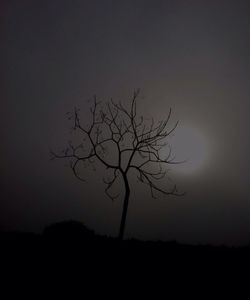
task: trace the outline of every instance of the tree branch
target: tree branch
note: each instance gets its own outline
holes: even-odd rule
[[[155,191],[168,195],[184,195],[178,192],[175,185],[168,191],[161,189],[155,182],[165,177],[167,171],[162,169],[162,166],[178,164],[183,162],[176,162],[172,156],[172,150],[166,141],[169,136],[178,126],[178,121],[169,130],[168,125],[172,115],[172,109],[170,108],[165,120],[159,121],[157,124],[153,118],[148,123],[143,116],[138,116],[137,109],[137,102],[140,91],[139,89],[134,91],[129,109],[125,108],[121,102],[115,103],[112,99],[101,108],[96,96],[94,96],[93,105],[90,110],[91,118],[90,125],[84,127],[81,123],[79,109],[75,108],[73,113],[67,113],[69,120],[73,120],[73,129],[79,131],[85,141],[74,147],[73,142],[68,142],[68,146],[59,154],[51,151],[51,159],[69,159],[72,170],[75,176],[79,179],[84,181],[77,171],[80,160],[92,163],[94,159],[98,160],[106,169],[112,169],[112,177],[110,180],[102,179],[107,186],[105,192],[109,198],[114,199],[120,195],[111,195],[110,191],[118,177],[119,171],[126,176],[130,168],[135,169],[138,173],[138,179],[143,183],[150,187],[152,198]],[[118,160],[112,164],[107,158],[107,149],[110,149],[112,144],[115,145],[114,149],[117,153]],[[169,151],[167,157],[162,157],[161,150],[168,145]],[[84,152],[83,148],[87,143],[89,150]],[[127,160],[124,159],[126,154]]]

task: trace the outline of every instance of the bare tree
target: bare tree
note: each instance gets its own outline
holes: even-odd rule
[[[152,197],[155,198],[157,192],[166,195],[184,195],[178,192],[175,183],[168,191],[159,186],[159,180],[166,176],[166,170],[163,165],[175,164],[180,162],[175,162],[171,152],[171,148],[166,139],[177,127],[178,121],[169,130],[168,127],[172,111],[170,109],[165,120],[155,123],[154,119],[147,120],[142,116],[138,116],[137,111],[137,101],[140,90],[136,90],[133,95],[129,108],[126,108],[121,102],[115,103],[112,99],[103,105],[94,97],[93,107],[90,109],[91,113],[91,122],[89,126],[83,126],[80,119],[79,109],[75,108],[74,112],[69,114],[69,119],[73,121],[73,130],[78,131],[82,136],[82,143],[76,146],[71,141],[61,154],[51,151],[51,159],[60,158],[70,160],[70,165],[75,176],[84,182],[85,180],[79,173],[79,162],[85,162],[92,163],[99,161],[109,172],[110,178],[102,178],[106,185],[105,192],[107,196],[113,200],[120,195],[112,195],[112,188],[115,184],[118,178],[122,178],[125,190],[123,203],[123,207],[119,231],[119,240],[123,239],[130,194],[130,189],[129,176],[130,170],[134,170],[139,181],[148,186]],[[164,157],[161,150],[168,148],[167,155],[168,156]],[[108,152],[112,147],[112,156],[116,158],[111,160]]]

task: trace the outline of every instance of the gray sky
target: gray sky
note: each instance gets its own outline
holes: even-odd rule
[[[173,110],[173,120],[179,120],[182,128],[194,128],[206,141],[207,157],[200,169],[191,173],[171,171],[172,177],[180,189],[188,192],[185,197],[151,199],[147,190],[134,184],[127,220],[126,236],[150,239],[176,240],[189,243],[250,244],[249,157],[248,123],[250,115],[249,94],[250,6],[248,1],[183,1],[121,1],[11,0],[2,2],[0,20],[1,61],[0,80],[1,103],[0,118],[1,145],[0,153],[2,193],[0,205],[0,228],[41,231],[46,224],[67,219],[79,220],[100,233],[116,235],[118,230],[122,201],[118,199],[113,203],[104,196],[101,174],[86,171],[91,179],[87,185],[75,179],[70,170],[62,161],[49,162],[49,148],[61,149],[69,138],[68,129],[70,125],[65,114],[76,106],[80,107],[84,118],[88,115],[89,101],[94,94],[105,101],[111,97],[127,102],[136,87],[142,90],[139,106],[143,114],[161,118],[167,113],[170,106]],[[184,135],[181,148],[185,149],[187,140]],[[190,148],[196,151],[198,144],[194,143]]]

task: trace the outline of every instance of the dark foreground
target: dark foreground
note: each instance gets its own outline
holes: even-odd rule
[[[190,245],[181,244],[174,242],[127,240],[120,242],[117,239],[98,235],[81,224],[76,222],[63,222],[46,227],[42,234],[15,232],[0,232],[0,259],[1,271],[7,283],[18,282],[23,279],[28,285],[21,285],[26,289],[30,289],[31,283],[35,285],[38,292],[37,283],[42,291],[44,283],[49,282],[55,287],[55,281],[59,282],[59,289],[66,287],[70,281],[84,289],[88,288],[89,284],[105,283],[105,288],[120,284],[122,289],[128,290],[140,286],[144,292],[151,286],[153,281],[165,289],[173,288],[177,284],[178,288],[175,292],[182,292],[184,284],[193,291],[197,286],[206,284],[210,290],[211,285],[221,286],[222,280],[227,280],[229,286],[229,280],[235,284],[235,280],[244,278],[248,278],[250,255],[250,247],[237,248]],[[138,282],[143,282],[142,287]],[[92,292],[99,290],[95,288]]]

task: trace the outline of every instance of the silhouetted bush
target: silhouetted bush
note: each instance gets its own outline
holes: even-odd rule
[[[67,221],[65,221],[49,225],[49,226],[45,227],[44,231],[43,233],[45,238],[49,239],[65,241],[77,241],[79,242],[88,241],[92,240],[96,238],[95,232],[86,227],[83,223],[71,220]]]

